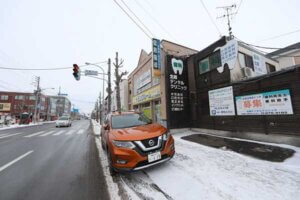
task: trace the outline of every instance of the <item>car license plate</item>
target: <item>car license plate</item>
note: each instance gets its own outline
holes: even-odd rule
[[[160,160],[161,158],[161,152],[157,152],[149,154],[148,155],[148,160],[149,164],[151,162],[157,161],[155,160]]]

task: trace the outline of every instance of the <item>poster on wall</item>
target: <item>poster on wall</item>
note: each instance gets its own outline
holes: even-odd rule
[[[228,86],[230,87],[218,88],[220,89],[211,90],[208,92],[209,98],[210,116],[234,116],[235,114],[235,110],[233,94],[233,90],[232,86]]]
[[[281,90],[256,94],[243,96],[239,96],[235,97],[237,109],[237,114],[240,115],[289,115],[293,114],[293,110],[292,106],[290,93],[288,89],[284,89],[286,90]]]
[[[264,57],[259,55],[255,53],[253,53],[253,61],[254,71],[257,76],[267,74],[266,63],[265,64],[265,59]]]
[[[167,108],[168,128],[180,128],[189,127],[190,120],[189,119],[189,103],[188,80],[188,69],[186,61],[184,59],[171,56],[167,56],[167,64],[165,76],[166,86],[166,98]]]
[[[238,44],[236,40],[229,40],[224,46],[220,48],[221,60],[222,67],[224,67],[225,64],[228,64],[229,69],[233,69],[237,60],[238,50]]]

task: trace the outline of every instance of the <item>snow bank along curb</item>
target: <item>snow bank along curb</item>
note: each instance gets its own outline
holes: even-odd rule
[[[18,124],[10,125],[12,126],[2,127],[0,125],[0,130],[4,130],[18,128],[28,127],[42,125],[44,124],[55,123],[55,121],[47,121],[45,122],[41,122],[34,124],[33,123],[29,124],[20,125]]]
[[[104,177],[105,175],[106,183],[108,188],[108,192],[111,200],[121,200],[120,196],[118,195],[119,193],[119,189],[118,185],[114,182],[111,176],[109,171],[109,167],[106,155],[102,148],[101,140],[100,137],[95,137],[95,140],[99,155],[101,164],[103,169]],[[92,125],[94,134],[98,136],[100,135],[101,125],[100,125],[94,120],[92,120]]]

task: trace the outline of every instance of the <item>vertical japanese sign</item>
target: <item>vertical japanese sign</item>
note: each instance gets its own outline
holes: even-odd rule
[[[153,38],[152,41],[152,55],[153,65],[153,69],[157,69],[160,70],[161,68],[161,53],[160,44],[160,40]]]
[[[281,90],[277,91],[267,92],[256,94],[243,96],[239,96],[235,97],[236,101],[237,109],[237,114],[240,115],[288,115],[293,114],[293,109],[292,107],[290,93],[288,89],[284,89],[286,90]]]
[[[211,90],[208,92],[209,98],[210,116],[234,116],[235,114],[235,110],[233,94],[233,90],[232,86],[228,86],[230,87],[218,88],[220,89]]]
[[[184,60],[170,56],[167,56],[167,64],[165,76],[166,76],[166,88],[167,93],[166,96],[167,103],[168,121],[168,128],[183,128],[189,126],[189,103],[188,80],[188,71],[186,62]]]
[[[267,72],[266,65],[264,57],[261,56],[255,53],[253,53],[253,62],[255,74],[258,76],[258,75],[262,75],[267,74]]]
[[[228,64],[229,69],[233,69],[237,60],[238,48],[238,44],[236,40],[229,40],[224,46],[220,48],[221,58],[221,63],[223,68],[225,64]]]

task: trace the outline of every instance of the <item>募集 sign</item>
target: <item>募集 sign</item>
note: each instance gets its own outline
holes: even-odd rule
[[[284,89],[286,90],[281,90],[256,94],[251,95],[239,96],[235,97],[237,109],[237,114],[240,115],[288,115],[293,114],[293,110],[291,102],[291,98],[290,93],[288,89]]]

